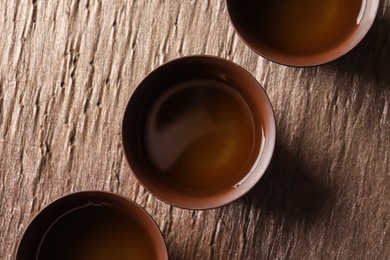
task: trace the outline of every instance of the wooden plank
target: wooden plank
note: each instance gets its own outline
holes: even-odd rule
[[[383,0],[374,26],[362,43],[350,53],[335,62],[315,68],[290,68],[267,61],[253,53],[239,38],[230,24],[225,1],[129,1],[119,0],[107,1],[89,0],[35,1],[8,0],[0,2],[0,115],[0,253],[2,260],[14,257],[16,244],[28,222],[41,209],[57,197],[76,191],[95,189],[117,192],[134,200],[146,209],[158,223],[166,239],[171,259],[390,259],[390,72],[390,1]],[[278,141],[275,156],[265,176],[252,191],[241,199],[222,208],[204,211],[192,211],[175,208],[158,201],[136,182],[125,162],[120,136],[122,114],[129,97],[136,86],[148,72],[169,60],[191,54],[208,54],[227,58],[241,65],[256,77],[266,90],[274,107],[278,128]]]

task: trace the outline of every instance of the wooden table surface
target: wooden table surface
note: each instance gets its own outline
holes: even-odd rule
[[[351,52],[335,62],[312,68],[295,68],[279,65],[259,57],[240,40],[229,20],[226,4],[224,0],[190,1],[144,0],[29,0],[1,0],[0,8],[0,259],[13,259],[17,242],[29,222],[38,211],[58,197],[76,191],[96,189],[115,192],[127,196],[145,208],[157,222],[165,238],[171,259],[390,259],[390,0],[382,0],[376,21],[365,39]],[[208,54],[227,58],[244,67],[263,85],[274,107],[278,129],[278,139],[274,158],[265,176],[246,196],[222,208],[204,211],[192,211],[172,207],[156,199],[137,183],[125,161],[121,139],[121,121],[125,106],[135,87],[150,71],[169,60],[191,54]]]

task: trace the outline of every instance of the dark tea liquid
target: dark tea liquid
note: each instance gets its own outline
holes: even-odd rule
[[[240,94],[228,86],[218,81],[212,80],[195,80],[185,82],[172,87],[157,99],[151,109],[147,118],[145,136],[146,150],[149,158],[157,171],[172,183],[185,189],[192,190],[208,190],[223,185],[229,185],[233,186],[245,177],[254,161],[260,146],[261,138],[256,131],[252,114],[246,102]]]
[[[104,205],[99,206],[89,205],[67,213],[60,218],[51,227],[43,239],[36,260],[110,260],[114,259],[119,260],[136,259],[145,260],[149,259],[154,260],[156,256],[151,239],[138,221],[127,214],[110,206]]]
[[[362,0],[251,0],[249,1],[236,1],[240,18],[248,21],[247,25],[248,31],[255,38],[272,48],[289,54],[308,55],[318,53],[330,49],[340,43],[357,28],[360,12],[364,10],[364,5],[362,8]]]

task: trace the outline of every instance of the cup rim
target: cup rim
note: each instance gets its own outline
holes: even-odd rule
[[[53,200],[46,205],[36,213],[28,223],[26,227],[23,231],[17,243],[16,248],[14,259],[17,260],[21,249],[24,238],[28,231],[41,221],[39,218],[45,214],[49,214],[53,207],[60,203],[70,199],[73,197],[81,196],[82,199],[85,196],[95,196],[100,199],[104,200],[109,196],[115,200],[118,199],[131,206],[127,207],[131,212],[135,212],[141,216],[147,222],[147,226],[152,229],[153,235],[156,239],[152,239],[156,247],[158,256],[162,256],[162,259],[168,259],[168,251],[165,239],[160,229],[155,221],[152,217],[147,211],[134,201],[129,198],[117,193],[112,192],[108,191],[98,190],[85,190],[83,191],[72,192],[61,196]],[[65,214],[71,211],[67,210],[62,214]],[[118,205],[114,205],[114,207],[119,207]],[[78,207],[71,209],[73,210]]]
[[[229,17],[231,23],[235,31],[239,37],[245,44],[248,47],[255,53],[268,60],[281,65],[293,67],[313,67],[329,63],[343,56],[357,46],[363,39],[365,37],[375,21],[379,7],[380,0],[362,0],[362,4],[365,4],[362,17],[356,29],[347,36],[346,36],[344,40],[337,45],[323,52],[309,55],[290,55],[286,53],[279,52],[271,47],[267,48],[259,47],[254,46],[243,34],[239,24],[233,17],[233,11],[230,3],[234,0],[226,0]]]
[[[204,210],[216,208],[226,205],[240,198],[250,191],[259,181],[266,171],[271,161],[275,148],[277,132],[275,114],[271,103],[262,85],[258,82],[254,76],[241,66],[234,62],[227,59],[211,55],[202,55],[192,55],[184,56],[173,59],[158,66],[146,75],[137,85],[133,92],[130,96],[123,114],[122,127],[122,142],[126,161],[133,175],[144,188],[156,198],[168,204],[179,208],[191,210]],[[192,59],[199,59],[212,60],[229,64],[229,66],[233,66],[248,77],[250,77],[252,81],[256,82],[258,93],[261,98],[264,102],[263,108],[267,109],[266,115],[269,120],[267,120],[269,134],[266,139],[266,142],[263,154],[259,153],[261,158],[261,163],[259,163],[258,168],[250,177],[253,178],[250,182],[246,181],[246,185],[241,185],[238,193],[231,195],[221,194],[218,196],[212,196],[212,198],[193,198],[184,203],[170,200],[167,196],[161,196],[159,192],[152,189],[139,177],[137,172],[131,164],[130,156],[126,150],[124,129],[126,122],[126,115],[130,105],[137,90],[149,77],[152,77],[155,72],[163,69],[168,64],[184,61],[188,61]]]

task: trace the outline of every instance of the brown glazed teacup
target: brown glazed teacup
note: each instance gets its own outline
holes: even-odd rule
[[[249,191],[259,180],[265,172],[273,154],[276,136],[275,118],[269,99],[261,86],[254,77],[241,67],[234,63],[218,57],[198,55],[180,58],[169,62],[152,71],[138,86],[130,98],[124,114],[122,132],[124,152],[132,172],[144,187],[155,196],[168,204],[187,209],[205,209],[218,207],[234,201]]]
[[[137,204],[126,198],[112,193],[100,191],[86,191],[67,195],[54,201],[39,212],[27,227],[20,241],[17,249],[16,260],[77,259],[148,259],[152,260],[156,259],[167,260],[168,256],[164,240],[157,226],[150,216]]]
[[[318,0],[314,1],[308,0],[299,0],[295,1],[285,0],[250,0],[246,1],[234,0],[226,0],[230,19],[238,34],[245,43],[256,53],[267,59],[283,65],[303,67],[320,65],[335,60],[350,51],[360,42],[370,29],[376,16],[380,0]]]

